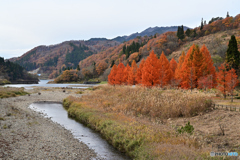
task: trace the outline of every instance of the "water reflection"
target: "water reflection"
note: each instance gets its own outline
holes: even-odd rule
[[[93,85],[77,84],[46,84],[51,80],[41,80],[40,79],[39,84],[16,84],[4,85],[5,87],[9,86],[10,87],[24,87],[26,89],[33,89],[33,87],[64,87],[79,88],[88,88],[90,86],[95,86]]]
[[[50,117],[53,121],[58,123],[62,126],[71,131],[74,137],[78,139],[84,143],[90,148],[94,149],[95,151],[100,157],[111,160],[117,160],[130,159],[115,149],[110,145],[103,139],[101,138],[100,134],[97,133],[72,119],[68,118],[67,113],[67,111],[63,108],[62,104],[50,103],[34,103],[29,106],[29,107],[34,110],[40,112],[42,112],[46,117]]]

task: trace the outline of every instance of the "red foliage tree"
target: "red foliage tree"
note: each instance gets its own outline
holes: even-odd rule
[[[136,78],[137,74],[137,72],[138,68],[136,63],[135,60],[133,60],[131,66],[131,68],[129,73],[128,82],[127,80],[128,84],[133,85],[137,84]]]
[[[197,87],[197,83],[198,79],[202,77],[203,76],[203,72],[206,65],[205,61],[204,56],[200,50],[198,46],[196,46],[193,48],[193,52],[192,67],[194,68],[195,74],[194,72],[195,76],[196,79],[194,81],[196,82],[194,82]]]
[[[173,57],[170,62],[170,67],[172,71],[173,75],[175,75],[175,71],[177,67],[178,64],[177,63]]]
[[[154,52],[153,50],[147,58],[145,63],[144,64],[144,65],[142,73],[142,85],[145,86],[149,87],[158,85],[159,83],[159,61],[155,53]]]
[[[170,83],[170,81],[173,76],[172,69],[171,71],[170,65],[168,60],[164,54],[164,52],[162,52],[161,56],[160,56],[158,69],[159,71],[158,70],[159,74],[159,82],[161,87],[162,87]]]
[[[195,73],[195,69],[194,69],[192,61],[193,61],[193,57],[195,46],[194,44],[193,44],[188,51],[183,63],[180,71],[178,75],[181,80],[181,88],[187,89],[191,88],[191,89],[195,87],[196,84],[195,83],[196,78]]]
[[[212,75],[208,75],[203,77],[202,77],[198,79],[198,88],[202,88],[206,90],[208,87],[208,89],[213,88],[214,85],[213,80],[213,76]]]
[[[117,66],[114,64],[109,75],[108,76],[108,83],[112,85],[115,85],[117,83],[115,82],[117,71]]]
[[[227,87],[228,85],[227,78],[228,70],[227,72],[228,64],[220,64],[222,65],[218,67],[219,72],[218,70],[217,75],[217,80],[218,84],[217,88],[223,93],[225,100],[226,98]]]
[[[179,61],[177,65],[177,67],[175,71],[175,75],[174,76],[176,80],[181,80],[181,71],[182,65],[185,59],[185,55],[184,50],[179,58]]]
[[[226,80],[227,82],[227,89],[229,93],[230,91],[231,97],[231,102],[233,102],[233,92],[235,88],[238,84],[239,83],[238,78],[238,76],[237,76],[235,71],[232,67],[232,69],[228,71]]]
[[[123,82],[126,84],[128,84],[129,75],[131,68],[128,63],[124,70]]]
[[[210,54],[206,46],[204,45],[203,45],[200,51],[200,53],[201,51],[204,57],[204,65],[206,66],[203,66],[203,76],[206,76],[211,75],[212,83],[211,87],[214,88],[217,86],[216,77],[216,70],[213,64],[213,62]]]
[[[124,63],[120,63],[117,68],[117,72],[115,80],[115,84],[122,85],[124,82],[124,72],[125,66],[122,64]]]
[[[142,59],[139,66],[137,70],[136,79],[137,83],[140,84],[142,83],[142,74],[145,61],[146,60]]]

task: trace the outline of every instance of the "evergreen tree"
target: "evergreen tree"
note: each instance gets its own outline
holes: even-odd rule
[[[177,37],[182,40],[183,39],[185,38],[184,33],[184,29],[183,24],[182,26],[178,26]]]
[[[80,71],[80,68],[78,64],[77,66],[77,70]]]
[[[238,70],[240,62],[239,63],[240,59],[240,52],[238,50],[237,43],[236,39],[234,35],[232,35],[228,45],[228,47],[226,55],[226,59],[227,63],[231,66],[229,67],[236,69],[234,70]]]
[[[112,59],[110,68],[112,68],[115,63],[114,59],[113,61]]]
[[[185,33],[189,38],[191,33],[191,30],[188,28]]]
[[[179,27],[178,25],[177,36],[180,40],[180,26]]]
[[[227,16],[225,17],[229,17],[229,12],[227,12]]]
[[[201,24],[200,30],[204,29],[203,28],[203,19],[202,17]]]

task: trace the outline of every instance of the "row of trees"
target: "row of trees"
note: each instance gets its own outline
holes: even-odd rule
[[[5,62],[4,58],[0,57],[0,75],[2,76],[11,82],[13,82],[19,80],[29,80],[38,82],[38,78],[26,72],[23,67],[16,63],[11,62],[8,60]]]
[[[227,91],[231,93],[238,83],[237,76],[234,68],[227,64],[223,64],[218,68],[219,72],[216,72],[211,56],[206,46],[204,45],[200,48],[196,45],[193,44],[188,51],[186,55],[183,51],[179,59],[179,64],[173,58],[170,63],[162,51],[162,53],[159,60],[153,50],[145,61],[143,58],[138,68],[135,61],[133,61],[131,67],[128,65],[125,67],[122,62],[118,66],[114,65],[108,77],[109,84],[114,85],[120,85],[127,84],[132,85],[139,84],[143,86],[149,87],[154,86],[164,87],[165,86],[180,87],[184,89],[203,88],[201,89],[212,88],[217,88],[222,91],[225,97]]]

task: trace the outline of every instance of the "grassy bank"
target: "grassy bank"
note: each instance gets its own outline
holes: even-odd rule
[[[127,154],[134,159],[194,159],[196,156],[203,159],[208,158],[209,153],[209,149],[203,148],[197,140],[191,135],[186,133],[180,134],[176,128],[165,125],[162,122],[169,118],[188,117],[196,115],[209,109],[211,104],[206,95],[200,93],[196,94],[185,93],[180,91],[166,90],[160,90],[156,88],[151,89],[141,88],[135,88],[124,86],[120,87],[102,86],[81,98],[69,97],[64,100],[64,106],[68,111],[69,116],[88,126],[93,129],[100,132],[104,136],[106,140],[119,150]]]
[[[0,85],[11,84],[11,82],[5,79],[0,79]]]
[[[0,87],[0,98],[3,98],[14,97],[29,94],[23,90],[25,89],[23,88],[18,88],[4,87]]]

